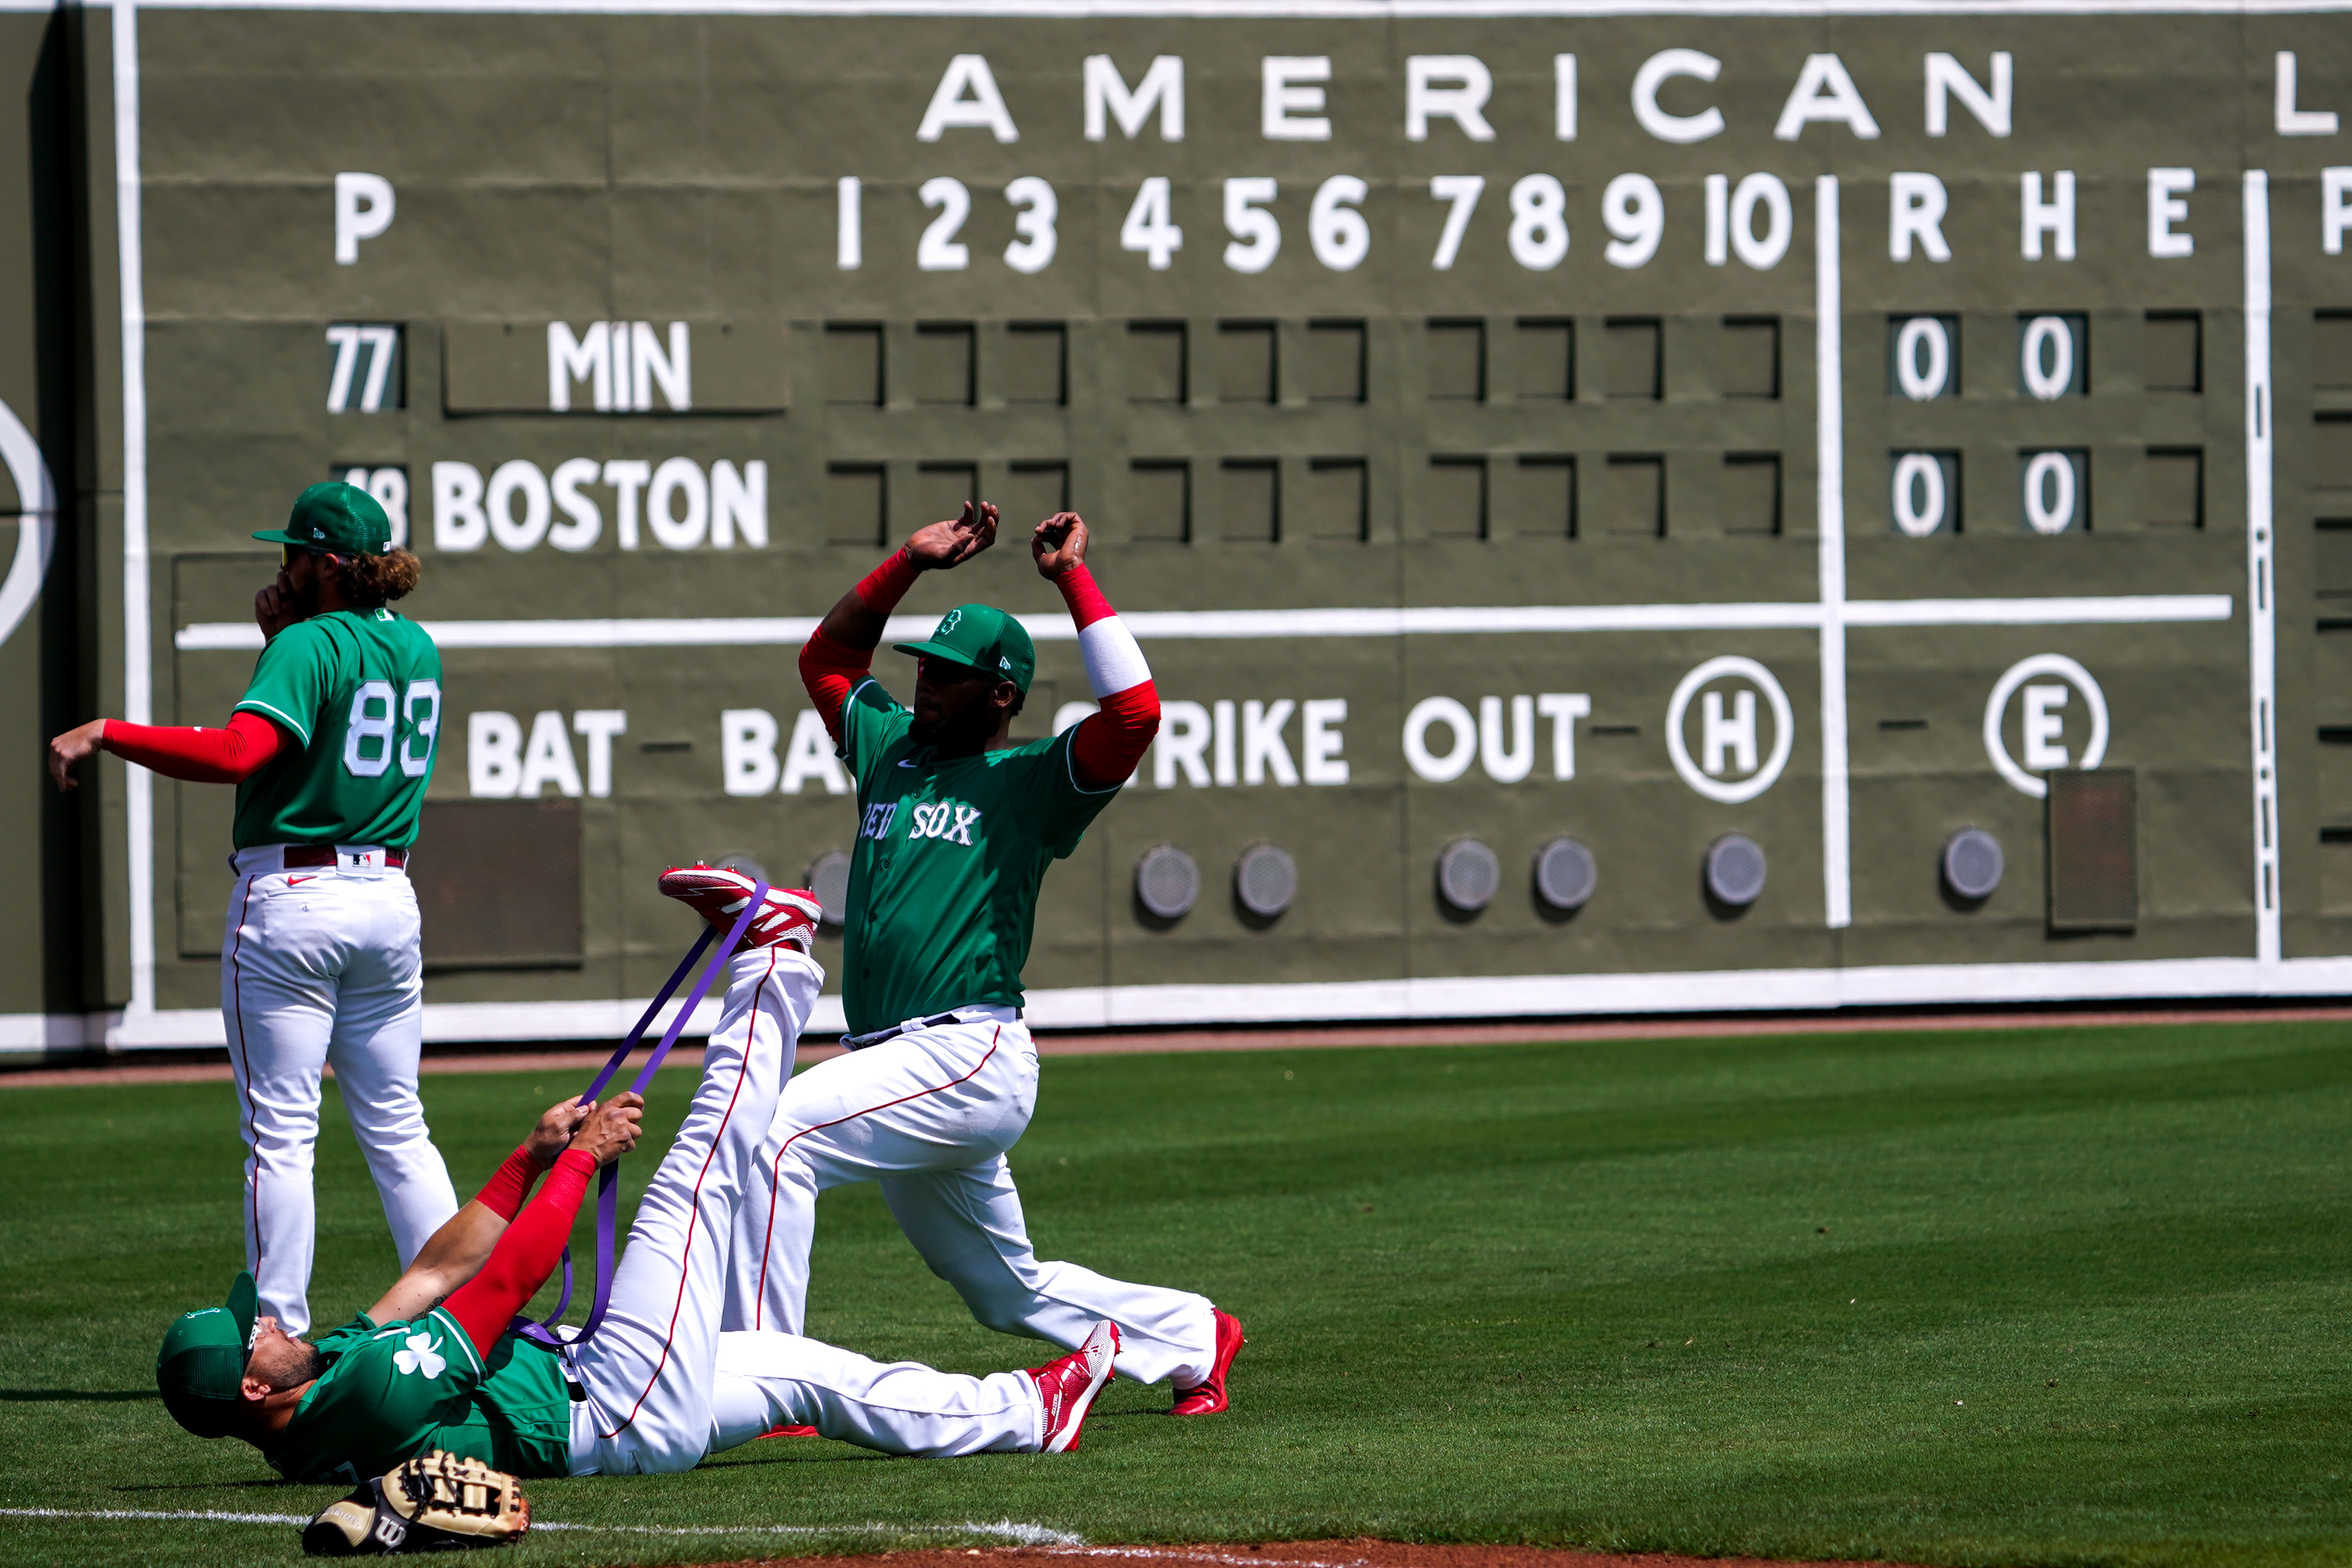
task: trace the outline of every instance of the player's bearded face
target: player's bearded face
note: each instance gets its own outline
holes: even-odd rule
[[[316,1379],[324,1368],[319,1351],[310,1343],[278,1330],[273,1321],[256,1339],[247,1364],[246,1376],[268,1383],[273,1390],[285,1390]]]
[[[932,747],[950,755],[977,751],[996,734],[1003,710],[991,699],[998,684],[983,673],[928,658],[919,659],[909,738],[919,745]]]
[[[284,551],[284,563],[279,573],[277,586],[289,602],[289,607],[298,612],[298,618],[307,618],[317,614],[320,595],[319,558],[307,551],[290,550]]]

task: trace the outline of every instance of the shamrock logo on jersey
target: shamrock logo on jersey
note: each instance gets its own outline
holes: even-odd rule
[[[446,1369],[446,1362],[438,1352],[438,1341],[424,1331],[407,1336],[403,1349],[395,1353],[394,1359],[398,1371],[404,1374],[421,1370],[428,1379],[437,1379]]]

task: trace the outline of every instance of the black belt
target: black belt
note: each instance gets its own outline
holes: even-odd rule
[[[331,845],[310,846],[289,845],[284,847],[282,865],[289,868],[326,868],[338,866],[339,862],[337,847]],[[404,850],[395,848],[383,850],[383,863],[389,868],[404,868],[407,858]]]
[[[844,1036],[840,1043],[850,1051],[860,1050],[885,1043],[907,1034],[960,1020],[960,1009],[916,1020],[908,1021],[883,1030],[857,1036]],[[1023,1016],[1022,1010],[1014,1009],[1016,1019]]]

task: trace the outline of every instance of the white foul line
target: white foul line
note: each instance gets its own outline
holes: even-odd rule
[[[1255,1553],[1247,1555],[1221,1552],[1137,1546],[1076,1546],[1052,1549],[1051,1555],[1097,1558],[1204,1563],[1236,1566],[1240,1568],[1360,1568],[1368,1560],[1360,1557],[1336,1563],[1315,1559],[1297,1559]]]
[[[1026,1545],[1084,1547],[1083,1536],[1008,1519],[992,1523],[901,1524],[880,1521],[838,1525],[729,1525],[693,1527],[533,1521],[530,1531],[635,1534],[676,1537],[733,1536],[828,1537],[845,1535],[910,1535],[939,1534],[1001,1539]],[[42,1508],[0,1508],[0,1517],[50,1519],[220,1522],[248,1524],[306,1525],[313,1516],[213,1510],[64,1510]]]
[[[1668,605],[1326,608],[1277,611],[1182,611],[1123,613],[1122,619],[1139,640],[1272,640],[1607,632],[1813,630],[1825,625],[1822,605],[1801,602]],[[816,617],[680,618],[423,622],[422,626],[442,648],[585,648],[798,646],[815,630]],[[2101,625],[2227,621],[2235,608],[2229,594],[2021,598],[1844,601],[1840,610],[1844,625],[1866,627]],[[192,623],[175,633],[174,647],[181,651],[254,651],[263,640],[257,626],[235,623]],[[1036,641],[1074,641],[1076,634],[1066,615],[1019,616]],[[896,616],[887,625],[884,640],[908,640],[929,635],[932,618]]]

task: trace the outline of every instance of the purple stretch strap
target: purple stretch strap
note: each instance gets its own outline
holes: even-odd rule
[[[585,1342],[598,1330],[608,1308],[614,1269],[617,1229],[617,1161],[600,1169],[597,1205],[597,1268],[589,1317],[568,1342],[557,1334],[555,1327],[568,1308],[574,1285],[569,1246],[562,1255],[563,1281],[558,1302],[547,1319],[536,1323],[521,1322],[518,1331],[535,1341],[554,1347]],[[731,930],[630,1087],[642,1096],[764,903],[770,884],[761,877]],[[613,1079],[662,1007],[717,937],[716,928],[709,925],[582,1097],[583,1102],[595,1100]]]

